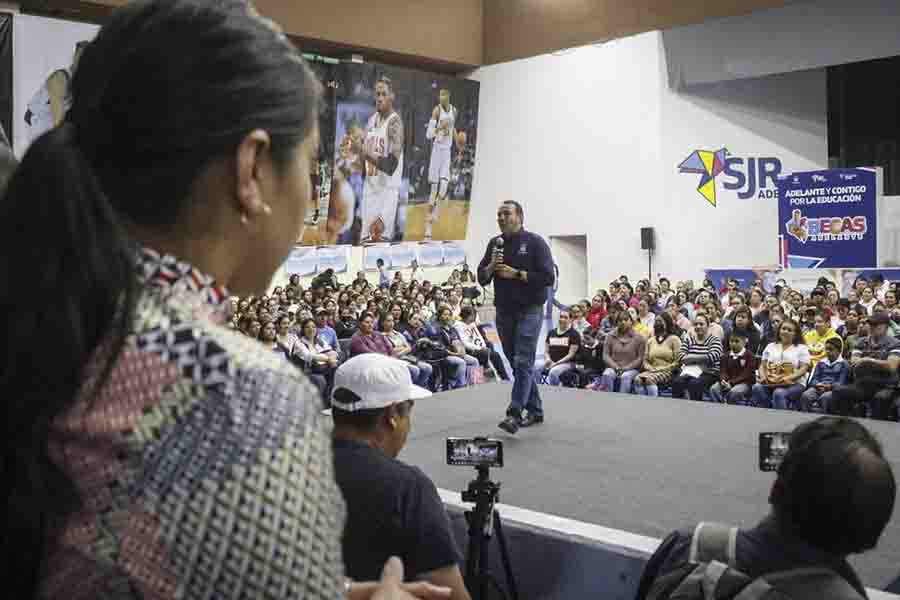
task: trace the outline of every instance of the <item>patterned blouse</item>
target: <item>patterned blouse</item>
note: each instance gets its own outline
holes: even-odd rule
[[[59,543],[46,557],[41,597],[67,599],[274,598],[335,600],[342,597],[343,570],[340,543],[346,509],[334,479],[329,427],[321,414],[317,393],[296,368],[260,344],[226,328],[228,293],[207,275],[174,258],[143,249],[138,260],[138,277],[143,287],[131,334],[107,384],[90,404],[82,397],[68,414],[58,419],[51,450],[78,484],[85,508],[66,523]],[[86,381],[98,374],[97,364],[87,368]]]

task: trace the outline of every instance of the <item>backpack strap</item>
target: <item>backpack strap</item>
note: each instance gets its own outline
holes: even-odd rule
[[[707,563],[715,561],[724,563],[731,567],[736,569],[736,545],[738,528],[723,524],[708,522],[701,522],[696,526],[692,539],[690,548],[689,563]]]
[[[857,590],[845,579],[833,571],[826,568],[811,567],[794,569],[770,573],[755,580],[737,595],[734,600],[757,600],[768,597],[770,593],[777,592],[779,597],[786,597],[800,600],[811,598],[827,598],[831,600],[864,600]]]

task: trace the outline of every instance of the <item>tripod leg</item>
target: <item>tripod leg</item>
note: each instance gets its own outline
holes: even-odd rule
[[[479,544],[478,536],[473,534],[475,530],[473,524],[476,514],[472,511],[466,511],[465,516],[469,523],[469,533],[468,546],[466,560],[466,575],[467,585],[471,589],[473,584],[477,581],[477,577],[479,560],[479,553],[481,548]]]
[[[494,526],[499,544],[500,548],[501,557],[507,580],[511,600],[518,600],[519,597],[512,569],[507,543],[502,527],[502,523],[498,512],[495,510],[493,514]]]

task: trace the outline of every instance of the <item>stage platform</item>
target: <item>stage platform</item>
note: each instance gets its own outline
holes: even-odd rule
[[[465,487],[475,474],[474,469],[446,466],[444,438],[482,435],[504,440],[505,468],[492,470],[492,479],[502,482],[501,502],[548,515],[548,528],[553,529],[554,516],[618,530],[633,541],[621,545],[638,549],[647,547],[646,538],[662,538],[673,529],[689,527],[704,519],[750,526],[768,513],[767,497],[775,474],[758,471],[758,432],[786,431],[815,416],[806,414],[541,386],[547,423],[509,435],[497,428],[508,403],[510,385],[491,383],[437,395],[416,403],[409,441],[400,458],[425,470],[448,500]],[[877,550],[850,559],[867,586],[881,590],[900,573],[900,517],[897,510]],[[864,421],[880,438],[896,472],[900,476],[900,426],[896,423]]]

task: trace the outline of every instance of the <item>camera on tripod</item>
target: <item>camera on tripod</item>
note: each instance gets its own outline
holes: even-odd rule
[[[446,438],[446,456],[447,464],[453,466],[492,467],[503,467],[503,443],[499,440],[478,437],[474,438]]]
[[[469,483],[467,489],[461,492],[462,501],[474,504],[473,509],[465,511],[468,528],[469,539],[466,563],[466,583],[475,600],[489,600],[489,590],[492,584],[502,598],[510,600],[518,600],[518,593],[510,562],[509,553],[500,518],[495,506],[499,501],[500,483],[490,480],[489,468],[494,467],[503,467],[503,441],[481,437],[469,438],[447,438],[446,443],[447,465],[475,467],[478,473],[477,478]],[[499,544],[501,558],[507,581],[507,590],[503,589],[493,575],[488,554],[489,542],[495,534]]]

